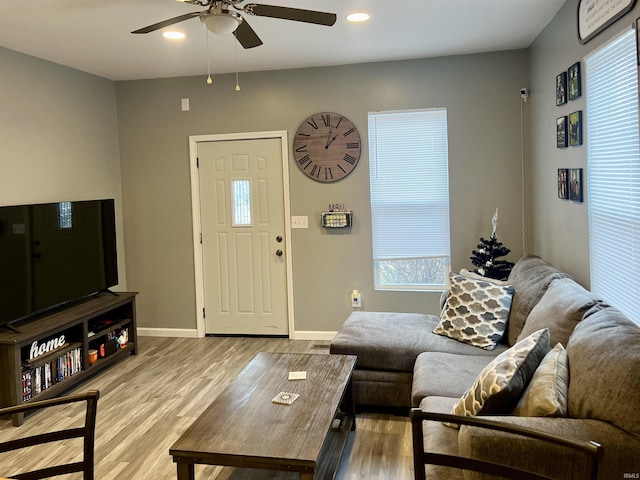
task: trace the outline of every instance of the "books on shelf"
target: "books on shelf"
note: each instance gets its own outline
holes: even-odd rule
[[[36,367],[32,368],[28,366],[22,373],[22,395],[23,401],[27,401],[53,385],[68,378],[82,370],[82,348],[78,347],[74,349],[64,353],[52,360]]]

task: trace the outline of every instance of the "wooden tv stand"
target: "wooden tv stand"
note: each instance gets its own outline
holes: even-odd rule
[[[43,400],[57,396],[102,370],[137,353],[137,331],[135,301],[136,292],[104,292],[80,302],[45,315],[36,319],[17,323],[13,325],[20,333],[4,328],[0,331],[0,381],[4,385],[0,392],[0,407],[13,406],[36,400]],[[129,338],[126,344],[120,349],[116,339],[124,333]],[[22,425],[24,418],[23,413],[12,417],[14,426]],[[89,362],[89,349],[98,351],[98,359],[93,363]]]

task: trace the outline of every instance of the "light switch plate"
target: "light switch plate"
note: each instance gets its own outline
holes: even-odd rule
[[[291,227],[294,228],[308,228],[308,216],[292,216],[291,219]]]

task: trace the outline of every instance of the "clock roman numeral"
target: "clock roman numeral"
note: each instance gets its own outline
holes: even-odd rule
[[[307,152],[307,144],[300,146],[295,149],[296,152]]]
[[[359,148],[360,144],[357,142],[353,142],[355,143],[347,143],[347,148],[351,149],[355,149]]]
[[[355,131],[355,127],[352,127],[352,128],[346,131],[345,132],[343,135],[345,137],[349,136],[351,134]]]
[[[329,114],[323,114],[322,116],[323,122],[326,127],[330,126],[331,122],[331,115]]]
[[[312,136],[309,134],[304,133],[300,132],[299,133],[298,131],[297,136],[310,137]]]
[[[338,122],[335,127],[336,128],[338,128],[343,119],[343,117],[340,117]]]
[[[333,176],[332,171],[330,167],[325,167],[325,179],[333,179]]]
[[[344,156],[344,160],[352,165],[355,165],[356,159],[356,158],[348,154],[347,154]]]
[[[338,167],[342,172],[346,174],[347,173],[345,169],[340,165],[337,165]]]
[[[308,155],[303,156],[305,157],[300,158],[298,162],[299,162],[300,165],[304,165],[306,163],[310,163],[311,161],[310,156]]]
[[[306,122],[311,126],[311,127],[317,130],[318,128],[318,126],[315,120],[313,118]]]
[[[316,176],[314,177],[319,178],[320,173],[321,169],[320,166],[316,165],[314,165],[312,170],[311,172],[311,176]]]

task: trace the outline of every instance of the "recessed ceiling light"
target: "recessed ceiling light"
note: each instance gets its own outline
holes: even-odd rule
[[[177,39],[183,39],[185,38],[185,34],[181,32],[175,31],[167,31],[162,33],[162,36],[168,39],[176,40]]]
[[[369,14],[362,12],[356,12],[358,13],[353,13],[346,16],[346,19],[350,22],[355,22],[353,23],[362,22],[369,20],[370,16]]]

